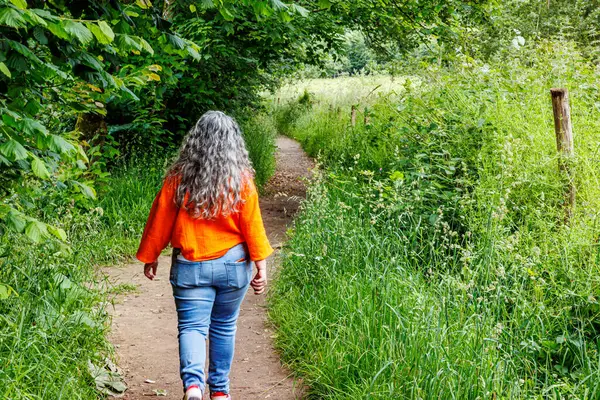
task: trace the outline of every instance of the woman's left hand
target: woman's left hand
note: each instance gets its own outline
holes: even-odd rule
[[[146,263],[144,266],[144,273],[147,278],[151,280],[153,280],[155,277],[157,273],[158,261],[157,261],[150,263]]]

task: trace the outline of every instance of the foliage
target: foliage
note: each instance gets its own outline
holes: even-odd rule
[[[67,243],[72,251],[65,251],[48,242],[33,246],[15,232],[6,233],[0,240],[0,279],[14,291],[10,297],[0,300],[0,397],[10,399],[52,398],[93,399],[105,398],[94,389],[103,376],[92,376],[92,372],[101,371],[106,362],[105,357],[112,354],[112,346],[107,342],[109,295],[106,281],[97,270],[97,265],[122,261],[125,255],[134,252],[152,201],[163,174],[162,162],[158,168],[136,159],[135,166],[123,168],[121,172],[112,176],[110,187],[99,191],[101,204],[88,211],[77,207],[70,200],[52,190],[32,199],[32,215],[64,230],[67,234]],[[113,390],[117,383],[110,383]]]
[[[310,396],[325,398],[592,398],[598,397],[598,298],[600,291],[597,237],[600,206],[597,181],[600,174],[596,160],[598,122],[594,116],[599,78],[593,66],[583,62],[574,45],[556,42],[542,42],[517,49],[500,64],[474,62],[446,69],[420,64],[397,97],[382,97],[363,103],[371,119],[365,125],[361,111],[356,127],[351,127],[348,114],[329,107],[326,96],[315,94],[316,102],[290,123],[289,134],[299,139],[308,151],[321,156],[326,169],[316,178],[285,252],[283,267],[271,299],[271,316],[278,327],[277,344],[284,358],[311,388]],[[579,202],[569,226],[563,226],[564,178],[559,174],[548,89],[554,86],[570,87],[576,136],[576,175]]]
[[[260,191],[275,171],[275,153],[276,149],[275,142],[277,131],[272,119],[267,114],[259,114],[240,121],[242,128],[245,141],[253,167],[255,171],[255,181]]]

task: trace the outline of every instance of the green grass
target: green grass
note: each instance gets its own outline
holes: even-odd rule
[[[246,145],[255,173],[255,180],[258,187],[262,188],[273,174],[275,170],[275,138],[277,133],[276,128],[271,117],[265,114],[260,113],[241,123]]]
[[[324,169],[319,179],[314,182],[284,252],[283,266],[270,299],[270,315],[277,326],[277,345],[284,359],[310,388],[308,399],[355,399],[600,398],[599,312],[600,281],[598,247],[600,204],[600,167],[597,161],[599,124],[597,117],[598,79],[591,66],[579,61],[561,64],[565,53],[576,60],[578,55],[570,48],[555,44],[542,44],[543,48],[519,55],[529,63],[526,67],[515,58],[483,68],[475,62],[470,68],[420,70],[422,86],[406,87],[399,98],[382,97],[360,104],[359,110],[366,106],[372,121],[366,126],[360,113],[356,127],[350,125],[350,114],[329,106],[329,92],[314,93],[309,107],[292,100],[274,109],[274,117],[310,154],[320,156]],[[571,160],[578,189],[578,205],[569,226],[562,225],[565,181],[558,170],[549,89],[556,86],[570,87],[576,140],[576,158]]]

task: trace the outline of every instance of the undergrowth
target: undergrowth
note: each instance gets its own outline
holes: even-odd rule
[[[283,121],[288,134],[299,140],[310,154],[320,157],[324,169],[316,177],[284,252],[283,266],[270,299],[270,316],[278,327],[276,343],[284,359],[310,388],[308,399],[365,399],[600,398],[599,312],[598,221],[600,206],[597,122],[598,74],[568,46],[542,42],[539,49],[530,49],[492,65],[476,64],[441,69],[430,65],[414,69],[423,84],[411,85],[360,104],[356,127],[350,126],[350,103],[339,109],[328,104],[328,93],[314,93],[310,107],[292,101],[274,108],[275,119],[293,115],[295,119]],[[569,161],[575,173],[578,204],[568,225],[564,225],[565,178],[559,173],[549,88],[558,86],[570,87],[576,136],[575,158]]]

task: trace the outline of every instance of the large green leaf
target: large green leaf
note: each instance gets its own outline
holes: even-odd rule
[[[49,137],[48,146],[51,150],[57,153],[68,153],[76,149],[72,144],[67,141],[62,137],[57,135],[50,135]]]
[[[4,300],[8,298],[13,294],[17,294],[16,293],[13,288],[5,284],[1,283],[0,284],[0,300]]]
[[[36,157],[35,156],[31,164],[32,171],[34,175],[42,179],[48,179],[50,176],[45,164],[43,161]]]
[[[299,14],[303,17],[307,17],[309,15],[309,11],[305,8],[299,5],[295,4],[291,4],[290,9]]]
[[[9,139],[8,141],[0,145],[0,151],[4,156],[13,161],[16,161],[26,159],[28,155],[27,151],[20,143],[13,139]]]
[[[70,20],[65,20],[62,24],[65,32],[78,39],[82,44],[87,45],[92,41],[94,37],[92,33],[85,25],[79,22],[74,21]]]
[[[13,209],[10,210],[8,214],[4,219],[7,226],[18,233],[23,232],[27,222],[23,214]]]
[[[30,239],[36,243],[38,243],[49,237],[48,228],[47,230],[47,225],[40,221],[36,220],[32,220],[27,223],[25,230],[25,235]]]
[[[23,16],[22,12],[12,8],[6,7],[0,11],[0,25],[8,26],[14,28],[22,28],[26,27],[26,22]]]
[[[38,64],[43,64],[43,63],[40,58],[33,53],[29,48],[20,43],[13,40],[6,40],[6,41],[9,45],[9,46],[22,55],[32,61]]]
[[[81,52],[80,57],[83,63],[88,66],[98,71],[100,71],[104,69],[102,65],[97,58],[94,57],[90,54],[86,52]]]
[[[70,36],[69,35],[64,28],[63,24],[56,22],[58,23],[49,23],[47,27],[49,31],[57,37],[64,40],[70,40]]]
[[[84,195],[89,198],[94,199],[96,198],[96,193],[95,189],[90,186],[87,185],[80,182],[75,181],[71,181],[75,186],[79,188]]]
[[[124,34],[118,34],[117,37],[117,43],[120,49],[128,52],[133,50],[137,51],[141,51],[142,47],[138,41],[137,41],[132,37],[128,35]]]
[[[28,118],[24,118],[21,122],[20,128],[27,134],[32,135],[40,134],[47,137],[48,133],[46,127],[36,120]]]
[[[50,225],[48,225],[47,228],[49,232],[50,233],[54,236],[62,241],[66,241],[67,240],[67,236],[65,231],[61,228]]]
[[[123,378],[114,364],[108,360],[107,361],[104,366],[100,367],[96,366],[88,359],[88,369],[91,376],[95,382],[97,390],[105,394],[113,396],[118,396],[126,391],[127,387],[124,382]]]
[[[11,78],[11,74],[9,69],[8,68],[5,64],[4,62],[0,62],[0,71],[5,75],[10,78]]]
[[[26,0],[10,0],[10,2],[18,8],[23,10],[27,8],[27,4]]]
[[[152,55],[154,55],[154,51],[150,44],[144,39],[140,37],[136,37],[136,38],[142,49],[143,49]]]
[[[98,41],[99,43],[104,44],[109,44],[113,42],[115,35],[110,26],[104,21],[100,21],[96,24],[92,23],[87,24],[88,29],[91,31]]]
[[[277,10],[284,10],[288,8],[288,5],[284,3],[280,0],[271,0],[271,4],[274,9]]]
[[[24,17],[30,25],[37,25],[42,27],[46,27],[47,26],[47,22],[41,17],[36,13],[31,10],[26,10],[23,15]]]
[[[185,43],[183,39],[176,35],[170,34],[168,34],[168,37],[169,41],[173,46],[174,47],[178,49],[184,49],[185,45]]]

